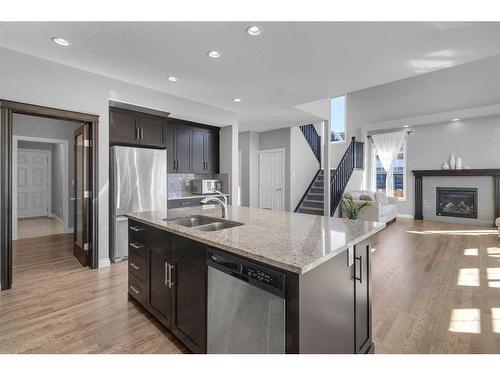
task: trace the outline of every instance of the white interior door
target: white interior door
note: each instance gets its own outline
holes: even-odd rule
[[[49,193],[49,157],[50,153],[47,151],[39,151],[18,149],[17,156],[17,208],[18,218],[35,217],[48,215]]]
[[[275,151],[268,151],[259,153],[259,207],[261,208],[275,210],[284,210],[284,150],[277,150]]]

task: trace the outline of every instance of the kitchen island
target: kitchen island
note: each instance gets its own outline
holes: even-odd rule
[[[371,336],[371,282],[369,237],[384,228],[385,224],[243,207],[229,206],[225,224],[233,227],[217,230],[212,222],[220,221],[221,211],[219,207],[202,206],[174,209],[163,212],[145,212],[129,214],[129,294],[178,337],[192,352],[253,352],[318,353],[364,353],[373,351]],[[234,306],[237,302],[243,303],[245,292],[254,298],[250,304]],[[205,222],[205,227],[185,226],[200,220]],[[234,295],[228,284],[242,290]],[[258,335],[252,340],[249,334],[258,331]],[[267,328],[260,332],[259,321]],[[262,288],[246,288],[245,283]],[[256,306],[268,306],[266,312]],[[239,341],[245,344],[238,348]]]

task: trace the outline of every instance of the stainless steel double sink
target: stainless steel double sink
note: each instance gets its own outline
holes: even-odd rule
[[[165,221],[186,227],[189,227],[197,230],[206,232],[215,231],[221,230],[243,225],[242,223],[200,215],[187,216],[189,217],[167,219],[169,218],[162,219]]]

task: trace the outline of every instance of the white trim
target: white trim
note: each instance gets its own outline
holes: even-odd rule
[[[103,259],[99,259],[98,262],[98,268],[103,268],[110,267],[110,265],[111,263],[109,258],[105,258]]]
[[[397,214],[397,217],[400,218],[409,219],[413,219],[414,217],[413,215],[409,214]]]
[[[285,201],[285,196],[287,192],[286,188],[285,173],[285,164],[286,166],[285,157],[285,148],[277,148],[273,149],[258,150],[258,184],[259,188],[258,193],[258,199],[259,209],[261,206],[261,182],[260,184],[261,168],[260,166],[261,162],[261,155],[265,153],[269,153],[280,152],[282,153],[282,179],[283,185],[282,204],[282,208],[284,212],[286,210]]]
[[[12,202],[13,207],[12,216],[12,236],[14,241],[17,237],[17,198],[15,198],[17,193],[17,157],[18,141],[25,141],[49,143],[59,144],[63,145],[64,164],[63,171],[63,221],[65,233],[72,233],[74,229],[69,227],[69,207],[70,203],[69,198],[69,141],[62,139],[45,138],[24,136],[18,135],[13,135],[13,197]],[[51,168],[51,163],[49,163],[49,168]],[[51,184],[51,175],[49,179]],[[51,188],[50,190],[50,196],[51,194]]]

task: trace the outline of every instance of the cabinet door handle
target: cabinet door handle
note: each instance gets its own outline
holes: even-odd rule
[[[130,266],[136,270],[138,270],[142,267],[135,265],[137,264],[135,264],[131,262],[130,263],[129,262]]]
[[[140,291],[133,286],[131,285],[129,285],[130,289],[132,289],[132,291],[136,294],[140,294]]]
[[[358,256],[360,257],[355,257],[355,261],[359,261],[359,268],[360,272],[359,273],[359,277],[356,276],[356,266],[355,269],[355,273],[354,277],[356,281],[357,279],[361,284],[362,282],[363,267],[362,256]]]
[[[140,129],[136,127],[135,130],[135,139],[138,140],[140,139],[139,130]]]
[[[164,284],[170,288],[169,271],[169,266],[168,262],[165,262],[165,280]]]
[[[130,229],[135,232],[137,232],[144,231],[145,229],[145,227],[137,227],[131,226]]]
[[[176,160],[176,168],[178,171],[179,167],[179,162],[180,161]]]
[[[171,161],[173,162],[173,170],[177,169],[176,168],[176,160]]]
[[[174,269],[174,265],[170,265],[169,263],[169,288],[173,288],[171,287],[175,284],[174,283],[172,280],[172,270]]]
[[[145,245],[134,243],[130,243],[130,246],[133,247],[133,248],[139,250],[137,249],[141,249],[145,247]]]
[[[143,140],[144,138],[144,131],[141,127],[140,129],[140,139]]]

